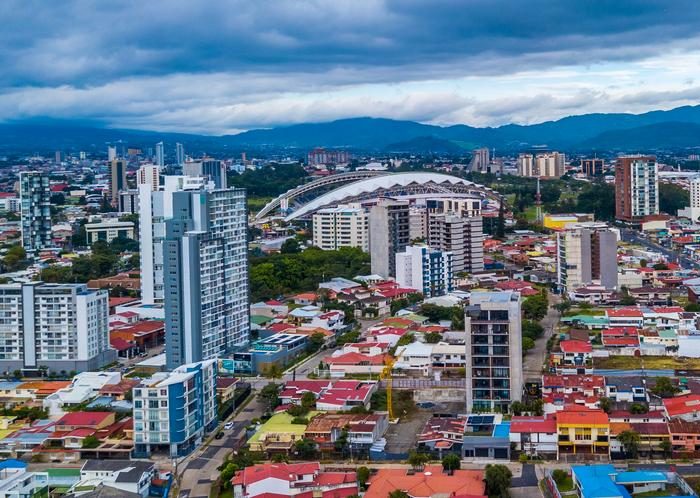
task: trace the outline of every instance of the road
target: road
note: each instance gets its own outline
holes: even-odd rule
[[[677,262],[684,269],[696,269],[700,268],[698,264],[689,258],[683,255],[678,252],[651,241],[647,238],[641,236],[639,232],[631,229],[621,228],[620,230],[622,241],[640,245],[652,251],[658,252],[664,255],[669,262]]]
[[[523,363],[523,379],[526,381],[541,381],[542,369],[546,355],[546,346],[548,339],[556,332],[560,316],[559,312],[553,306],[561,301],[560,296],[550,293],[548,294],[549,306],[546,316],[540,322],[544,330],[544,335],[535,341],[535,347],[526,353]]]

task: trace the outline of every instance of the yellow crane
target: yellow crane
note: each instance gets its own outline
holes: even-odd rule
[[[387,408],[389,420],[393,420],[394,416],[392,402],[392,371],[395,360],[391,355],[387,355],[384,367],[380,375],[380,380],[384,380],[386,384],[386,396]]]

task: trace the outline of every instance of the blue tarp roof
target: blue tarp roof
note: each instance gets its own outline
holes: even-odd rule
[[[630,494],[622,485],[618,485],[613,481],[612,476],[618,472],[613,466],[604,464],[605,465],[576,466],[572,466],[572,473],[579,484],[581,489],[581,498],[631,498]]]

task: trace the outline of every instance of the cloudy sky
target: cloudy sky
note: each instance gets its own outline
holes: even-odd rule
[[[262,127],[361,116],[389,117],[439,124],[463,123],[480,126],[536,122],[589,112],[641,112],[698,103],[700,94],[700,10],[696,0],[526,0],[232,0],[228,1],[92,0],[3,0],[0,4],[0,121],[42,117],[98,120],[114,127],[221,134]]]

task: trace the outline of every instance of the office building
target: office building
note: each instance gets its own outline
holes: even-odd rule
[[[160,372],[147,379],[142,380],[133,390],[134,456],[145,459],[155,453],[164,453],[172,457],[181,457],[190,453],[203,442],[205,434],[216,428],[218,420],[216,392],[217,378],[217,360],[210,360],[177,366],[172,372]]]
[[[127,164],[124,159],[113,159],[110,163],[110,199],[111,205],[117,207],[119,200],[119,192],[127,189],[127,177],[126,179]]]
[[[116,238],[124,238],[135,239],[134,223],[129,221],[108,220],[104,222],[90,223],[85,225],[86,236],[87,240],[87,245],[91,245],[99,240],[109,243]]]
[[[0,336],[3,346],[0,350],[0,369],[5,372],[19,369],[35,371],[47,366],[52,372],[95,370],[116,360],[115,350],[110,349],[108,321],[108,292],[103,290],[89,290],[85,284],[49,284],[38,282],[22,284],[0,284],[0,300],[3,312],[0,322]]]
[[[599,158],[594,158],[590,159],[581,159],[581,172],[588,177],[593,177],[598,176],[603,174],[604,166],[604,160]]]
[[[162,169],[165,165],[165,159],[164,146],[163,142],[158,142],[156,145],[156,151],[155,149],[156,159],[156,165]]]
[[[247,219],[245,189],[225,189],[218,190],[177,191],[172,194],[172,218],[165,220],[165,239],[163,243],[163,265],[166,326],[166,363],[169,369],[179,365],[218,357],[248,343],[249,331],[247,236]]]
[[[520,294],[508,290],[498,292],[471,292],[469,305],[465,309],[466,349],[466,412],[498,411],[505,414],[508,410],[511,402],[521,400],[523,388],[521,318]]]
[[[110,162],[117,158],[117,150],[116,146],[108,146],[107,154],[107,158],[108,162]]]
[[[200,178],[181,176],[164,176],[164,183],[157,191],[153,191],[150,184],[139,185],[139,231],[141,266],[141,299],[143,303],[149,305],[162,304],[164,300],[163,277],[163,242],[165,234],[165,220],[173,216],[172,196],[174,192],[185,190],[199,190],[205,186],[204,180]]]
[[[318,210],[313,216],[313,245],[324,250],[335,250],[341,247],[357,247],[369,253],[369,225],[367,212],[358,203],[350,205],[340,205],[336,207]]]
[[[647,216],[659,214],[658,179],[658,167],[655,156],[648,156],[637,155],[633,156],[621,156],[616,160],[615,176],[616,218],[623,221],[632,222],[638,222]]]
[[[137,186],[145,184],[150,185],[152,190],[157,190],[160,186],[160,170],[159,166],[152,164],[143,164],[137,172]]]
[[[557,233],[557,283],[564,292],[572,292],[579,288],[595,282],[610,290],[617,288],[617,248],[618,232],[604,223],[590,222],[586,223],[571,223],[564,230]]]
[[[227,188],[227,179],[226,175],[227,171],[226,166],[223,161],[207,158],[196,161],[191,161],[184,163],[183,170],[183,174],[187,176],[198,177],[202,177],[214,183],[216,189],[223,189]]]
[[[427,245],[412,245],[405,248],[405,252],[395,254],[396,262],[396,281],[401,287],[415,289],[422,293],[426,298],[445,295],[453,290],[453,269],[452,254],[429,248]]]
[[[483,240],[483,221],[481,216],[463,217],[451,214],[430,214],[428,221],[428,235],[427,242],[430,247],[441,251],[450,252],[452,256],[454,275],[484,271]]]
[[[371,269],[372,273],[387,277],[394,276],[396,265],[395,256],[397,252],[402,252],[410,242],[409,202],[383,198],[379,200],[377,204],[370,209],[369,218]]]
[[[678,211],[678,216],[687,217],[696,223],[700,218],[700,175],[689,179],[689,205],[688,207]]]
[[[470,164],[470,171],[482,173],[487,171],[488,167],[490,163],[490,151],[487,147],[472,150],[472,156]]]
[[[20,182],[21,223],[22,245],[26,251],[40,250],[52,246],[51,229],[50,194],[49,177],[40,172],[20,172]]]
[[[176,143],[176,164],[180,166],[182,166],[185,162],[185,155],[184,148],[183,144],[180,143]]]
[[[307,160],[309,165],[313,166],[317,166],[329,164],[344,164],[350,162],[350,156],[348,152],[343,150],[327,150],[323,148],[316,148],[308,153]]]
[[[518,156],[518,173],[520,176],[547,179],[559,178],[565,174],[565,155],[558,152],[549,152],[545,153],[539,153],[535,155],[526,153]]]
[[[139,214],[139,196],[138,189],[130,189],[120,192],[119,201],[119,205],[118,209],[120,213],[125,214]]]

